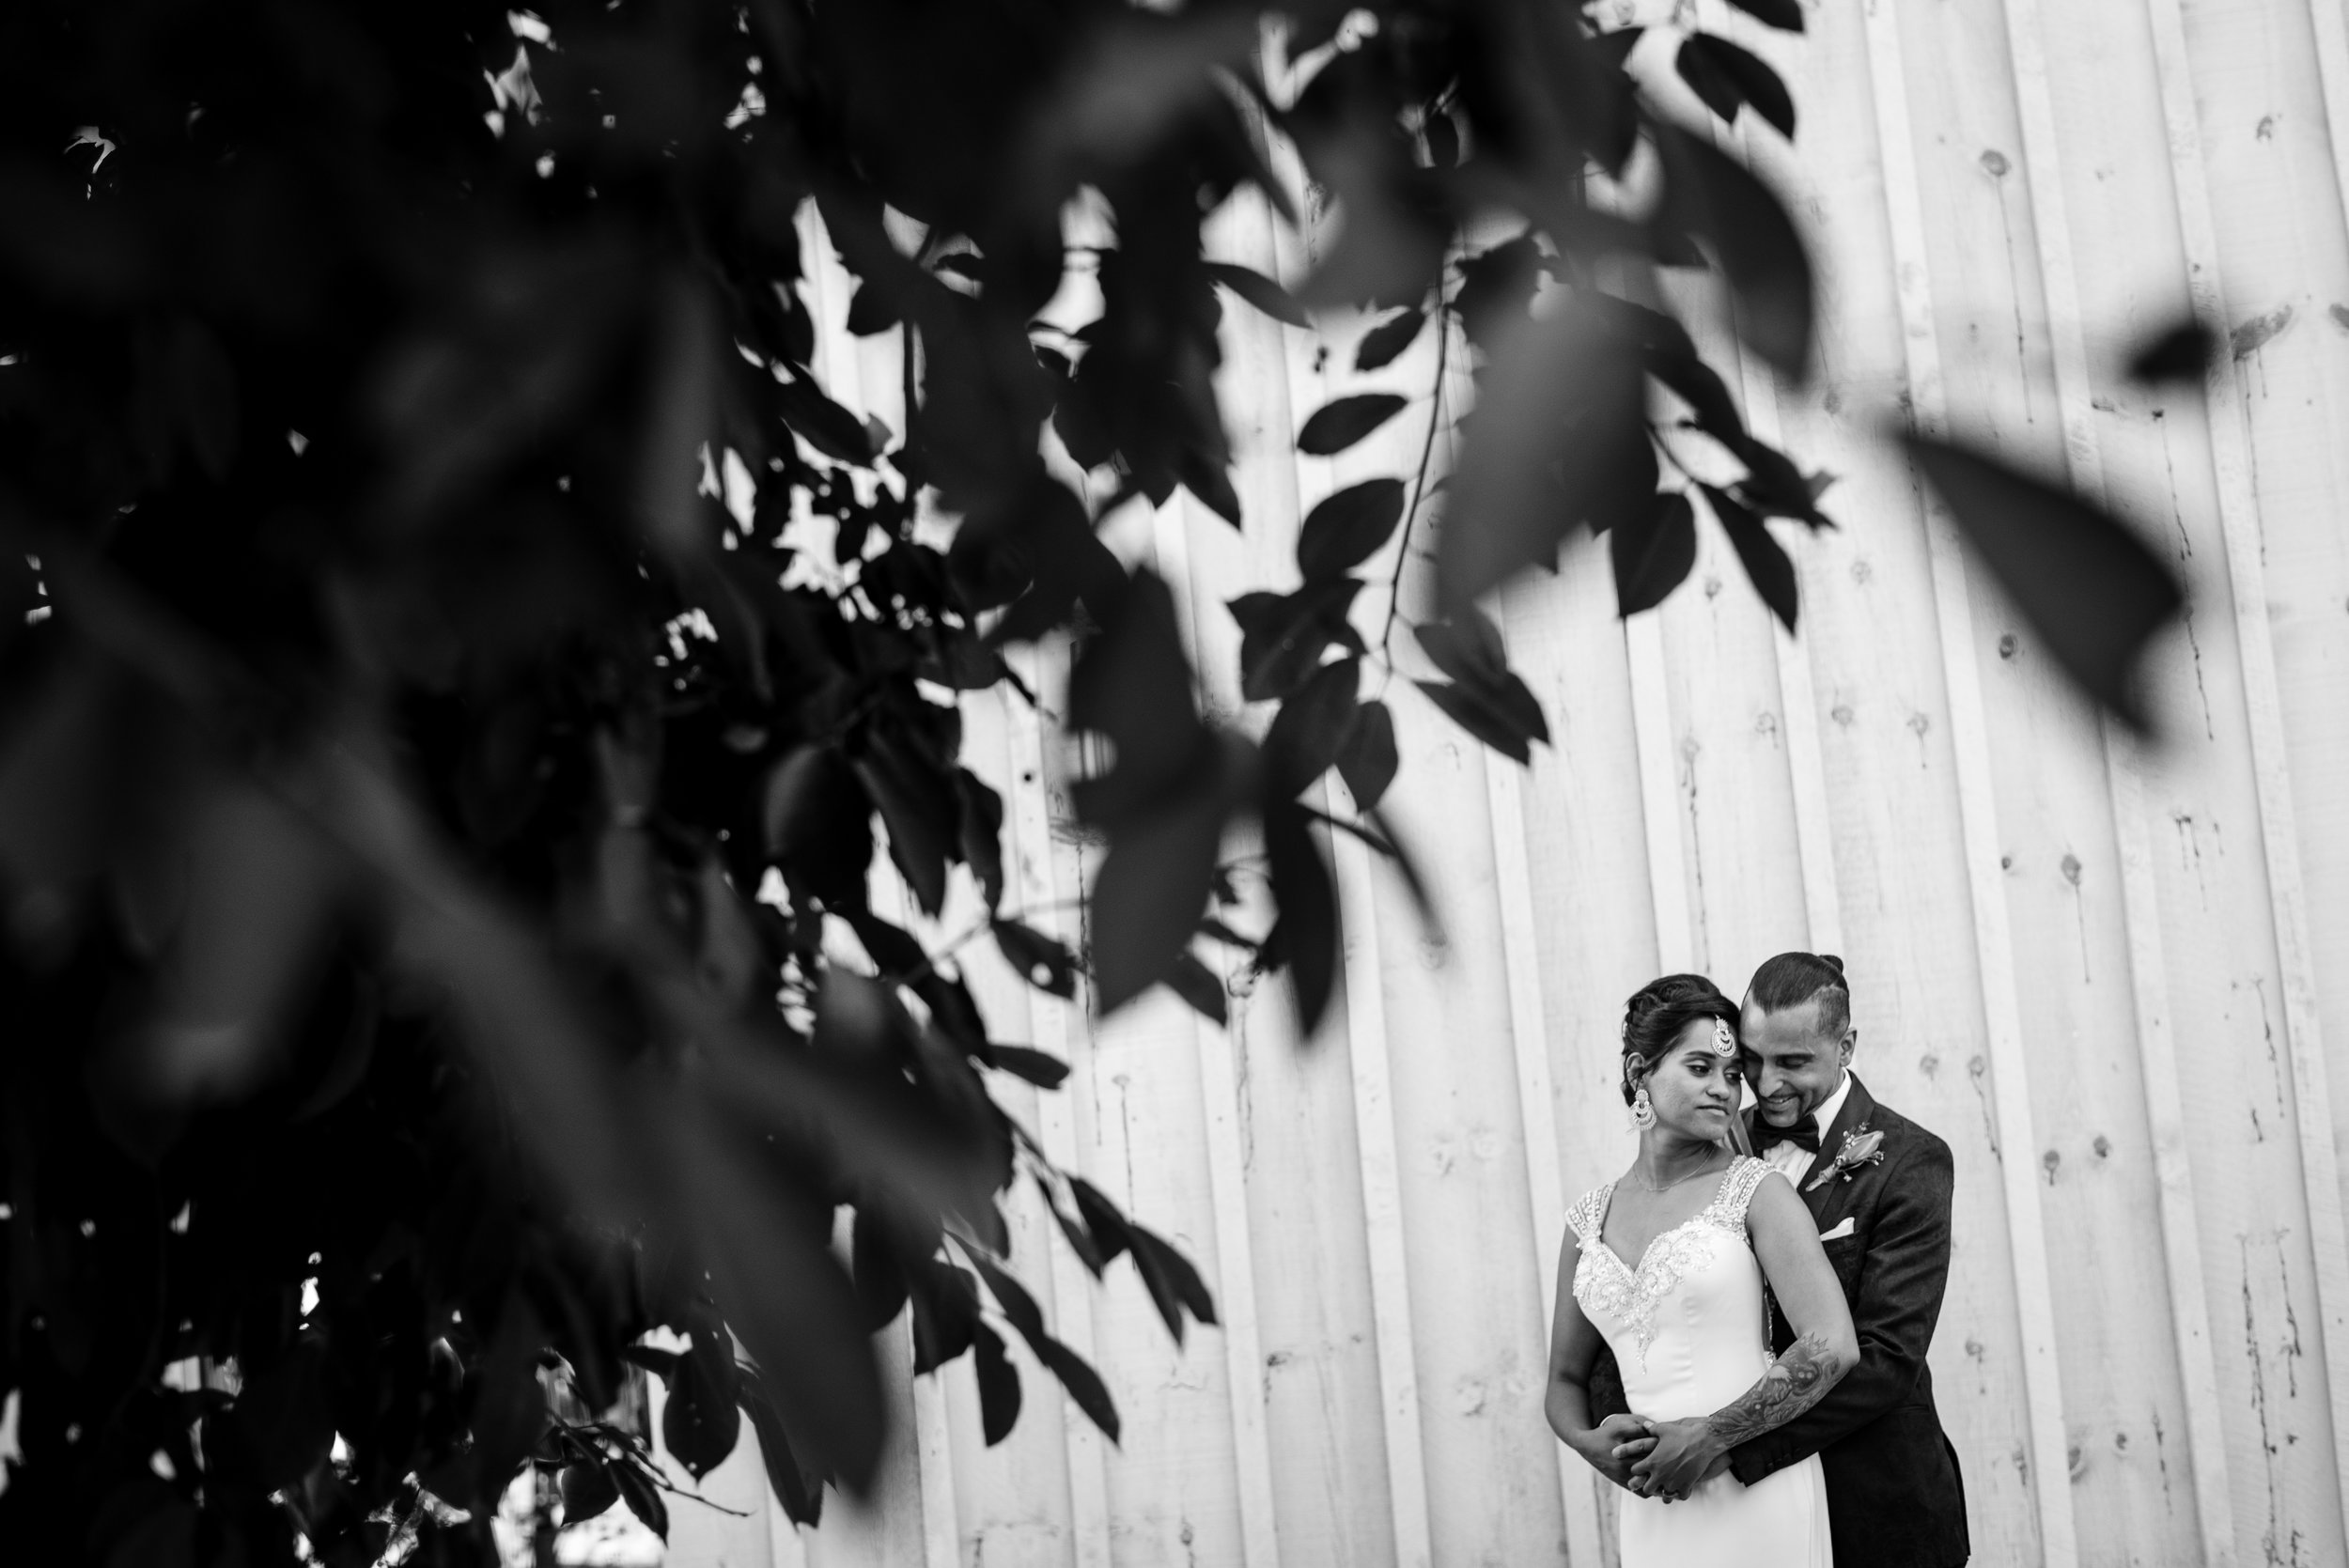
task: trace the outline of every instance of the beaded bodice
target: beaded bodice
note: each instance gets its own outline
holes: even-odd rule
[[[1711,1201],[1694,1216],[1653,1238],[1635,1266],[1626,1264],[1601,1237],[1615,1184],[1611,1182],[1584,1194],[1568,1209],[1567,1220],[1581,1240],[1572,1292],[1586,1315],[1613,1340],[1609,1325],[1618,1325],[1643,1363],[1657,1335],[1659,1308],[1688,1276],[1709,1261],[1725,1236],[1745,1244],[1745,1215],[1753,1194],[1771,1168],[1757,1158],[1740,1156],[1734,1158]]]

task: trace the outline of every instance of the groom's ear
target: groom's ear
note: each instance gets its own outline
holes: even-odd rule
[[[1859,1032],[1857,1026],[1852,1026],[1845,1031],[1839,1047],[1839,1060],[1841,1065],[1847,1068],[1851,1063],[1856,1048]]]

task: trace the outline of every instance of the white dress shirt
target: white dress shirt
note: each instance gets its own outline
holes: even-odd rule
[[[1816,1154],[1789,1140],[1773,1144],[1759,1157],[1768,1165],[1787,1177],[1797,1188],[1815,1162]],[[1815,1127],[1822,1140],[1847,1098],[1852,1080],[1847,1069],[1836,1089],[1812,1113]]]

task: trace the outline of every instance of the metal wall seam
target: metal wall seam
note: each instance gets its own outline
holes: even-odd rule
[[[1211,1207],[1214,1215],[1219,1316],[1225,1357],[1244,1568],[1278,1568],[1279,1559],[1260,1331],[1250,1235],[1240,1106],[1231,1033],[1192,1015],[1191,1025],[1205,1112]],[[1187,532],[1193,520],[1189,492],[1180,492],[1152,519],[1152,551],[1163,579],[1179,586],[1180,612],[1194,618],[1219,603],[1192,575]],[[1194,667],[1200,662],[1201,641],[1195,624],[1188,641]]]
[[[2077,1551],[2047,1254],[2035,1174],[2027,1152],[2036,1147],[2015,973],[2015,955],[1999,865],[1999,833],[1965,564],[1952,520],[1929,495],[1923,506],[1938,635],[1950,714],[1963,845],[1984,1011],[2008,1233],[2024,1358],[2023,1384],[2034,1460],[2032,1484],[2043,1558],[2048,1568],[2074,1568]],[[1872,81],[1914,418],[1921,432],[1942,434],[1947,423],[1920,187],[1911,175],[1917,166],[1897,20],[1890,4],[1871,4],[1866,10]]]
[[[2143,783],[2133,743],[2121,727],[2105,719],[2101,724],[2105,768],[2115,827],[2140,1068],[2145,1093],[2200,1535],[2207,1568],[2232,1568],[2236,1557],[2232,1505],[2192,1175],[2168,995],[2157,885],[2146,830]],[[2046,303],[2059,409],[2072,483],[2093,505],[2107,504],[2107,487],[2095,421],[2078,277],[2065,208],[2061,156],[2038,0],[2006,0],[2007,31],[2022,132],[2022,159]]]
[[[1062,922],[1050,912],[1063,908],[1082,883],[1073,851],[1056,841],[1050,831],[1045,787],[1011,780],[1008,819],[1014,833],[1007,869],[1019,879],[1021,901],[1038,928],[1051,935]],[[1072,1559],[1075,1568],[1109,1568],[1112,1560],[1106,1465],[1109,1458],[1101,1436],[1073,1405],[1061,1406],[1070,1496]],[[1093,1280],[1081,1262],[1062,1247],[1052,1250],[1052,1325],[1055,1335],[1089,1363],[1096,1358],[1092,1309]],[[1079,1140],[1070,1094],[1079,1079],[1072,1077],[1068,1091],[1037,1094],[1037,1138],[1049,1161],[1065,1171],[1076,1170]],[[1033,762],[1039,780],[1047,777],[1041,725],[1031,705],[1005,699],[1011,754]],[[1031,1004],[1034,1046],[1076,1066],[1066,1008],[1039,996]],[[1048,691],[1040,652],[1005,651],[1015,671],[1033,691]],[[1082,951],[1081,939],[1067,939],[1073,950]]]
[[[2308,1210],[2343,1529],[2349,1534],[2349,1466],[2342,1463],[2343,1444],[2349,1442],[2349,1226],[2345,1226],[2327,1070],[2323,1051],[2283,720],[2265,593],[2263,553],[2244,396],[2232,354],[2214,353],[2205,380],[2209,431],[2232,598],[2293,1086],[2299,1156]],[[2181,0],[2147,0],[2192,304],[2202,320],[2227,321],[2216,231]],[[2329,107],[2334,80],[2328,70],[2326,85]]]

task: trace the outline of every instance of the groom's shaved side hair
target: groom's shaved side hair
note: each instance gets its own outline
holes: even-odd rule
[[[1850,991],[1840,956],[1790,951],[1769,958],[1757,969],[1749,986],[1748,1000],[1768,1013],[1778,1013],[1817,999],[1819,1032],[1828,1039],[1840,1039],[1850,1026]]]

